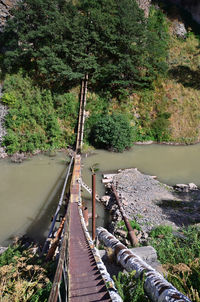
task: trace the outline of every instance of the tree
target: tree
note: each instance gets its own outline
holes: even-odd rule
[[[95,87],[103,89],[108,89],[112,92],[121,89],[135,89],[139,87],[149,86],[157,74],[158,63],[152,56],[152,50],[150,46],[155,44],[159,48],[157,36],[150,33],[152,27],[148,25],[143,12],[139,7],[135,0],[81,0],[77,1],[67,0],[24,0],[13,13],[14,17],[10,19],[4,33],[5,37],[5,48],[7,49],[4,62],[6,69],[11,70],[18,68],[21,66],[27,70],[41,83],[53,87],[65,86],[71,83],[77,83],[86,73],[89,75],[90,83]]]
[[[71,24],[71,21],[77,13],[76,7],[72,5],[71,1],[57,0],[26,0],[19,3],[18,7],[13,12],[13,17],[9,20],[4,32],[5,42],[5,46],[7,50],[5,54],[5,68],[10,71],[18,68],[22,66],[25,70],[29,71],[37,80],[50,86],[56,85],[61,86],[67,81],[72,81],[83,74],[78,75],[71,62],[71,55],[70,51],[73,39],[73,21]]]
[[[133,129],[131,126],[129,121],[125,115],[121,114],[114,114],[110,115],[106,115],[98,117],[95,124],[94,124],[90,134],[90,141],[94,146],[98,148],[102,148],[119,152],[121,152],[125,149],[131,147],[133,142]]]

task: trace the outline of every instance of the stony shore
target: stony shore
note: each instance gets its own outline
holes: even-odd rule
[[[186,185],[182,184],[172,187],[166,185],[160,182],[151,176],[143,174],[136,169],[126,169],[117,174],[113,178],[113,183],[115,186],[120,197],[121,203],[125,213],[130,220],[135,220],[141,227],[143,231],[148,233],[153,227],[160,225],[171,225],[174,229],[191,224],[200,222],[200,190],[193,184]],[[111,213],[112,217],[112,224],[116,226],[116,222],[120,220],[121,216],[110,189],[111,184],[107,184],[107,192],[108,196],[103,198],[104,203]]]

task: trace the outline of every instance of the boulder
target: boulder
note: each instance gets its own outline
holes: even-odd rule
[[[196,185],[193,183],[189,183],[188,186],[190,190],[197,190],[198,189],[197,185]]]
[[[173,26],[173,30],[175,35],[180,38],[184,38],[182,39],[186,38],[187,32],[186,28],[185,27],[184,23],[176,21],[174,21]]]

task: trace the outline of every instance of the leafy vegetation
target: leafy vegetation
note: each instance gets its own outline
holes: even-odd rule
[[[52,277],[52,272],[54,268],[54,263],[42,264],[42,260],[35,254],[33,252],[32,248],[26,249],[20,244],[17,244],[13,246],[8,248],[0,257],[0,289],[2,301],[28,301],[32,302],[41,301],[47,301],[49,296],[52,285],[51,281]]]
[[[140,279],[136,279],[134,278],[135,274],[135,271],[133,271],[129,273],[123,273],[119,272],[118,277],[114,276],[113,278],[117,289],[124,302],[146,302],[150,301],[146,295],[145,295],[143,286],[144,282],[144,278]]]
[[[133,141],[133,130],[126,116],[121,114],[113,114],[111,115],[97,116],[94,124],[91,130],[90,136],[90,140],[94,146],[98,148],[102,148],[115,151],[122,152],[126,148],[131,148]]]
[[[199,227],[191,226],[186,229],[183,229],[182,232],[174,235],[171,228],[167,226],[161,226],[151,231],[151,239],[150,243],[156,250],[158,254],[158,258],[164,266],[167,271],[168,280],[179,290],[190,297],[191,300],[198,302],[200,301],[200,275],[199,271],[200,265],[200,231]]]
[[[24,77],[20,72],[19,74],[7,76],[4,83],[4,94],[1,100],[6,104],[8,104],[10,108],[5,120],[5,125],[8,130],[7,134],[4,138],[3,144],[10,155],[18,151],[23,152],[32,152],[37,149],[44,150],[66,147],[70,144],[73,144],[75,139],[74,130],[76,123],[76,118],[78,110],[78,103],[76,97],[73,93],[53,94],[49,89],[42,89],[33,84],[32,80],[27,76]]]
[[[137,230],[140,231],[141,229],[140,225],[134,220],[131,220],[129,221],[132,228]],[[126,231],[127,229],[123,220],[120,220],[117,224],[117,228],[121,228]]]
[[[13,17],[8,22],[4,32],[4,43],[5,49],[4,70],[14,71],[22,67],[39,83],[55,89],[65,86],[69,86],[79,82],[87,72],[92,86],[105,89],[115,95],[124,89],[144,87],[149,87],[158,74],[164,73],[166,69],[165,59],[166,55],[165,29],[162,25],[164,19],[161,12],[156,16],[156,10],[151,16],[147,24],[142,11],[135,0],[83,0],[76,2],[59,0],[48,0],[44,3],[40,0],[26,0],[19,3],[18,7],[13,11]]]
[[[107,126],[99,121],[103,115],[110,124],[113,116],[121,114],[129,121],[132,129],[132,141],[173,141],[183,143],[191,143],[200,140],[199,121],[199,86],[198,82],[199,72],[199,38],[188,28],[188,34],[185,40],[176,37],[174,33],[174,20],[179,20],[179,10],[173,11],[173,17],[168,10],[168,19],[161,9],[166,8],[161,4],[151,6],[149,17],[146,21],[135,0],[109,1],[84,0],[78,1],[47,0],[44,6],[41,0],[27,0],[20,3],[18,9],[14,11],[14,17],[8,23],[5,29],[3,42],[6,52],[0,56],[0,62],[4,77],[6,76],[3,102],[11,108],[6,123],[8,133],[4,141],[8,153],[21,152],[33,152],[37,149],[45,150],[66,147],[74,144],[77,113],[78,109],[78,83],[87,72],[89,76],[89,90],[86,109],[89,117],[86,121],[84,137],[85,143],[84,149],[89,150],[91,145],[120,151],[132,145],[124,141],[120,146],[116,145],[117,139],[102,136],[100,132],[108,131]],[[17,89],[23,90],[14,84],[15,89],[11,89],[12,82],[10,73],[16,73],[13,77],[19,77],[17,72],[20,68],[24,71],[20,73],[24,81],[29,81],[29,96],[16,97]],[[40,101],[34,100],[30,101],[31,95],[40,94]],[[99,135],[98,139],[92,136],[97,124]],[[48,108],[49,114],[44,111]],[[11,81],[9,88],[7,82]],[[30,107],[35,107],[34,111]]]

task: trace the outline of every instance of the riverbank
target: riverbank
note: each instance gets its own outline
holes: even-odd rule
[[[121,199],[121,204],[128,218],[136,222],[141,228],[144,233],[148,233],[155,227],[159,225],[168,225],[175,229],[192,224],[199,223],[200,221],[200,191],[193,183],[188,186],[181,185],[177,187],[169,186],[162,183],[157,180],[152,176],[143,174],[136,169],[125,169],[113,177],[113,183]],[[106,207],[111,212],[112,218],[112,228],[117,229],[118,222],[121,220],[121,216],[117,207],[110,189],[110,183],[107,186],[107,191],[109,198],[105,199]]]
[[[51,154],[49,155],[54,154],[57,152],[66,152],[68,155],[73,156],[74,152],[72,148],[65,148],[46,151],[43,151],[38,149],[31,153],[29,152],[20,152],[22,153],[17,152],[11,155],[8,155],[5,148],[1,146],[1,141],[3,137],[2,135],[1,137],[1,129],[0,131],[0,159],[3,159],[8,157],[11,158],[12,163],[13,162],[20,163],[24,160],[38,154]],[[200,144],[200,142],[198,141],[193,143],[187,144],[189,143],[170,142],[166,142],[146,141],[140,141],[136,142],[133,142],[133,147],[136,146],[157,145],[180,147],[183,146],[191,146],[195,145]],[[83,157],[87,157],[91,155],[94,155],[97,150],[98,152],[98,149],[96,149],[92,146],[86,144],[84,145],[83,146],[83,152],[82,150]],[[112,153],[112,150],[108,152]],[[1,127],[1,122],[0,125]]]

